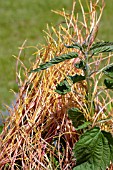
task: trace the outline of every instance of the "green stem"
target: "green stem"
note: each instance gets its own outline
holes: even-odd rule
[[[93,108],[92,110],[93,106],[93,103],[91,102],[92,100],[92,93],[91,95],[92,92],[90,84],[90,72],[89,63],[89,59],[88,52],[85,53],[86,63],[86,68],[85,73],[87,85],[87,94],[88,108],[89,112],[91,115],[92,117],[93,113]]]

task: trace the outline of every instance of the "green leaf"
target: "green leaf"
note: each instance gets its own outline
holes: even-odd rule
[[[72,121],[73,126],[76,128],[78,128],[78,126],[82,125],[85,120],[85,118],[82,112],[77,108],[72,108],[68,110],[68,116]]]
[[[71,91],[71,87],[67,80],[65,79],[59,84],[58,84],[55,91],[59,94],[64,95],[69,92]]]
[[[73,168],[73,170],[92,170],[92,168],[91,164],[90,164],[87,162],[81,164],[80,165]],[[96,168],[96,170],[97,170],[97,169]]]
[[[89,130],[82,135],[79,140],[75,145],[73,151],[74,151],[74,155],[76,158],[76,168],[75,166],[74,170],[79,170],[81,167],[81,170],[105,170],[110,164],[110,157],[111,159],[110,150],[109,144],[107,139],[103,134],[100,129],[101,128],[95,127],[93,129]]]
[[[113,65],[108,66],[104,71],[103,71],[105,75],[111,78],[113,78]]]
[[[105,52],[113,52],[113,42],[98,42],[94,44],[93,44],[89,51],[92,51],[93,54],[97,54]]]
[[[108,89],[113,89],[113,80],[111,79],[107,79],[107,77],[104,81],[104,83]]]
[[[88,121],[89,122],[85,122],[81,125],[80,125],[76,128],[74,129],[79,130],[84,129],[88,127],[88,126],[92,123]]]
[[[0,127],[0,134],[2,132],[3,128],[2,124]]]
[[[73,84],[83,80],[85,80],[85,76],[80,75],[76,74],[73,76],[66,76],[68,77],[63,80],[64,81],[59,82],[61,83],[56,86],[56,90],[55,91],[59,94],[64,95],[69,92],[71,91],[71,87]]]
[[[85,76],[80,75],[76,74],[73,76],[68,76],[70,80],[71,80],[73,84],[79,82],[83,80],[85,80]]]
[[[56,57],[47,62],[43,64],[39,65],[40,67],[36,69],[29,71],[32,72],[38,72],[42,70],[44,70],[54,65],[62,62],[69,59],[76,58],[78,57],[78,53],[74,52],[69,52],[71,53],[60,55],[62,56]]]
[[[102,131],[103,135],[107,138],[110,149],[110,158],[111,156],[110,160],[112,161],[113,164],[113,135],[112,137],[111,133],[104,131]]]
[[[76,68],[85,70],[85,65],[83,61],[79,61],[81,62],[75,64],[75,66]]]
[[[95,43],[94,43],[90,49],[90,50],[94,49],[105,46],[112,46],[113,44],[113,42],[97,42]]]
[[[82,46],[78,43],[76,42],[71,45],[66,45],[65,43],[65,47],[68,48],[75,48],[81,50],[82,50]]]

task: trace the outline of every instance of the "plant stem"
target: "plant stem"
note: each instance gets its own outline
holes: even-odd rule
[[[93,116],[93,103],[91,102],[92,100],[91,101],[92,93],[92,92],[90,84],[90,73],[89,60],[88,52],[85,52],[86,66],[85,74],[86,78],[87,86],[87,96],[88,108],[90,115]]]

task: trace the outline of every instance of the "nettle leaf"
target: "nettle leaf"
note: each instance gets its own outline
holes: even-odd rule
[[[73,48],[77,49],[82,50],[82,46],[78,43],[76,42],[71,45],[66,45],[65,43],[65,47],[68,48]]]
[[[61,56],[56,57],[47,62],[38,66],[40,67],[38,68],[30,71],[33,72],[38,72],[42,70],[44,70],[54,65],[62,62],[69,59],[76,58],[78,57],[78,53],[74,52],[69,52],[71,53],[61,55]]]
[[[57,85],[56,90],[55,91],[59,94],[64,95],[71,91],[71,86],[67,80],[65,78],[62,82],[61,80],[61,83]]]
[[[106,47],[100,47],[93,50],[92,51],[93,54],[97,54],[107,52],[113,52],[113,46],[106,46],[108,47],[104,46]]]
[[[85,70],[85,65],[83,61],[81,60],[80,62],[75,64],[75,66],[76,68]]]
[[[73,126],[76,128],[78,128],[78,126],[82,125],[85,120],[85,118],[82,112],[77,108],[72,108],[68,110],[68,116],[72,121]]]
[[[110,158],[111,156],[110,160],[112,161],[113,164],[113,135],[112,137],[111,133],[104,131],[102,131],[103,135],[107,138],[110,149]]]
[[[104,83],[108,89],[113,89],[113,79],[106,79],[108,78],[104,79]]]
[[[93,170],[91,169],[92,167],[90,166],[92,165],[87,162],[81,164],[80,165],[73,168],[73,170]]]
[[[105,170],[110,164],[110,160],[111,156],[110,153],[110,149],[108,141],[106,137],[104,136],[99,127],[94,127],[93,129],[89,130],[82,135],[79,140],[75,145],[73,151],[76,158],[76,168],[75,166],[74,170],[79,170],[81,167],[81,170]]]
[[[76,74],[73,76],[68,76],[71,80],[73,84],[79,82],[83,80],[85,80],[85,76]]]
[[[113,44],[113,42],[97,42],[95,43],[94,43],[90,49],[90,50],[101,47],[106,46],[112,46]]]
[[[97,54],[105,52],[113,52],[113,42],[98,42],[94,44],[93,44],[89,51],[92,51],[93,54]]]
[[[107,66],[107,68],[103,71],[105,75],[111,78],[113,78],[113,65],[109,65],[111,66]]]
[[[80,75],[76,74],[73,76],[66,76],[68,77],[63,80],[64,81],[59,82],[61,83],[56,86],[56,90],[55,91],[59,94],[64,95],[69,92],[71,91],[71,87],[73,84],[83,80],[85,80],[85,76]]]
[[[87,121],[88,122],[85,122],[77,127],[77,128],[74,129],[78,130],[84,129],[87,128],[90,124],[91,126],[91,122]]]

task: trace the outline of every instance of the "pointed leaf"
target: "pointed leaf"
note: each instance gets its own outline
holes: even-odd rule
[[[113,89],[113,79],[107,79],[107,77],[104,81],[104,83],[108,89]]]
[[[82,135],[77,143],[76,143],[73,152],[74,150],[74,155],[76,158],[76,165],[77,165],[74,169],[74,170],[78,170],[79,166],[81,167],[81,170],[86,170],[84,169],[93,170],[105,170],[110,164],[110,149],[107,138],[106,138],[98,127],[94,127],[93,129],[89,130]],[[89,168],[86,168],[87,167]]]
[[[65,47],[68,48],[73,48],[77,49],[82,50],[82,46],[78,43],[76,42],[71,45],[66,45],[65,43]]]
[[[72,121],[73,126],[76,128],[78,128],[79,125],[80,127],[81,123],[82,125],[85,120],[85,118],[82,112],[77,108],[72,108],[68,110],[68,116]]]
[[[69,92],[71,91],[71,87],[73,84],[78,82],[82,80],[85,80],[85,76],[75,74],[74,76],[67,76],[67,78],[62,81],[61,82],[61,83],[56,86],[56,90],[55,91],[59,94],[64,95]]]
[[[79,82],[83,80],[85,80],[85,76],[76,74],[73,76],[68,76],[71,80],[73,84]]]
[[[98,42],[94,43],[91,47],[90,50],[94,49],[105,46],[112,46],[113,44],[113,42]]]
[[[113,46],[108,46],[106,47],[100,47],[93,50],[92,51],[93,54],[97,54],[107,52],[113,52]]]
[[[55,91],[59,94],[64,95],[69,92],[71,91],[71,87],[69,83],[65,78],[62,82],[61,80],[61,83],[57,85],[56,90]]]
[[[42,70],[44,70],[54,65],[62,62],[69,59],[76,58],[78,57],[78,53],[74,52],[69,52],[71,53],[60,55],[62,56],[56,57],[47,62],[43,64],[39,65],[40,67],[36,69],[30,71],[33,72],[38,72]]]
[[[83,163],[73,168],[73,170],[92,170],[92,165],[87,162],[86,162],[84,163]],[[98,170],[97,168],[96,170]]]
[[[76,128],[74,129],[79,130],[84,129],[88,127],[88,126],[92,123],[88,121],[89,122],[85,122],[81,125],[80,125]]]
[[[90,52],[91,50],[93,54],[97,54],[105,52],[113,52],[113,42],[98,42],[94,44],[93,44],[91,48],[90,47]]]
[[[76,68],[85,70],[85,65],[83,61],[79,61],[81,62],[75,64],[75,66]]]
[[[110,159],[112,162],[113,164],[113,135],[112,137],[111,133],[104,131],[102,131],[103,135],[107,138],[110,149],[110,153],[111,159]]]
[[[105,75],[111,78],[113,78],[113,65],[108,66],[104,71],[103,71]]]

